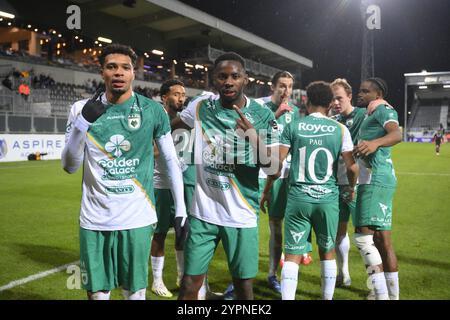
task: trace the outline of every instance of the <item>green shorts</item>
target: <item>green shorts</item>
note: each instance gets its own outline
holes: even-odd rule
[[[355,225],[355,221],[354,216],[355,216],[356,198],[357,193],[355,191],[355,196],[353,200],[350,203],[344,200],[343,196],[343,192],[344,186],[339,185],[339,222],[348,222],[351,215],[353,225]]]
[[[170,189],[158,189],[154,188],[155,200],[155,204],[157,216],[158,220],[156,230],[155,228],[155,233],[167,233],[170,228],[174,226],[175,212],[175,207],[173,197]]]
[[[175,206],[171,190],[169,189],[158,189],[154,189],[155,196],[156,210],[158,221],[155,233],[167,233],[170,228],[174,227],[175,211]],[[184,185],[184,197],[186,208],[188,215],[191,208],[192,203],[195,189],[195,186],[188,185]]]
[[[355,220],[355,227],[359,227],[368,226],[373,227],[374,230],[382,231],[391,230],[392,226],[392,204],[395,188],[389,187],[378,186],[366,184],[358,186],[358,194],[356,199]]]
[[[186,242],[184,251],[185,267],[185,274],[190,275],[201,275],[207,273],[208,267],[220,240],[221,240],[227,257],[228,265],[231,274],[233,278],[242,279],[248,279],[256,277],[258,270],[259,248],[258,228],[237,228],[220,226],[206,222],[190,216],[190,231]]]
[[[153,231],[153,225],[134,229],[115,231],[96,231],[84,229],[80,227],[80,264],[83,288],[94,293],[101,290],[110,290],[119,287],[135,292],[148,286],[148,262],[150,251],[151,238]]]
[[[283,219],[285,214],[287,200],[287,196],[289,188],[289,179],[285,178],[286,179],[279,179],[275,180],[272,186],[271,191],[271,197],[269,206],[268,210],[268,214],[270,218],[274,218]],[[267,179],[261,178],[259,180],[260,196],[264,190]]]
[[[310,244],[308,241],[312,228],[316,235],[316,240],[320,251],[327,252],[334,248],[339,218],[339,209],[337,201],[328,203],[311,203],[300,200],[294,198],[290,198],[287,203],[286,214],[284,224],[284,252],[290,254],[303,254],[310,251]]]

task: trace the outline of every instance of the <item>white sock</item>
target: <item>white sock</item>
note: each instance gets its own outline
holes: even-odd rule
[[[145,300],[146,296],[146,288],[144,288],[132,293],[131,291],[124,289],[122,289],[122,293],[125,300]]]
[[[184,273],[184,251],[182,250],[175,250],[176,252],[176,259],[177,267],[178,279],[180,279],[183,277]]]
[[[207,274],[205,275],[204,284],[207,292],[210,292],[210,289],[208,280],[208,276]]]
[[[153,281],[155,282],[162,281],[162,277],[164,265],[164,256],[158,257],[151,256],[151,261],[153,277]]]
[[[399,300],[399,283],[398,272],[384,272],[385,277],[388,291],[390,300]]]
[[[110,298],[110,291],[109,291],[106,293],[99,291],[98,292],[92,293],[90,299],[93,300],[109,300]]]
[[[281,286],[282,300],[295,300],[295,296],[298,282],[299,265],[293,262],[289,261],[285,261],[282,269],[281,276]]]
[[[335,288],[337,269],[336,260],[324,260],[320,261],[321,267],[321,278],[322,296],[323,300],[332,300]]]
[[[336,257],[338,268],[338,273],[347,279],[349,276],[348,258],[350,247],[350,242],[348,234],[348,232],[345,236],[336,247]]]
[[[374,290],[375,294],[376,300],[389,300],[389,296],[385,277],[384,272],[378,272],[380,273],[375,273],[370,276]]]
[[[203,281],[203,282],[203,283],[200,289],[199,290],[198,295],[198,299],[200,300],[204,300],[206,299],[207,287],[207,280],[206,275]]]

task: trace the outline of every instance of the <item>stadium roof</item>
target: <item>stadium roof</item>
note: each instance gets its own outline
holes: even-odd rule
[[[450,71],[446,72],[430,72],[422,71],[424,72],[416,73],[408,73],[404,74],[406,80],[408,85],[416,85],[439,84],[450,84]]]
[[[422,99],[450,99],[450,71],[446,72],[428,72],[424,71],[419,73],[408,73],[404,74],[405,78],[405,84],[408,86],[416,86],[415,91],[418,97]]]
[[[189,28],[185,28],[181,25],[171,24],[176,29],[169,31],[173,34],[166,34],[165,38],[178,37],[189,37],[194,40],[200,36],[202,30],[206,27],[211,28],[209,32],[213,32],[218,37],[225,37],[224,41],[227,41],[229,46],[239,49],[248,54],[256,54],[264,58],[265,63],[274,65],[295,63],[305,67],[311,68],[313,65],[312,61],[271,42],[239,28],[228,23],[178,1],[170,0],[146,0],[155,7],[163,8],[163,12],[170,15],[178,12],[181,14],[177,18],[180,22],[184,20],[189,24]],[[165,32],[159,23],[152,22],[151,25]],[[290,62],[284,60],[289,60]]]
[[[44,22],[43,17],[49,17],[46,24],[55,23],[57,27],[67,30],[66,23],[68,16],[65,9],[72,4],[80,5],[81,11],[81,21],[82,25],[80,33],[95,39],[100,35],[111,39],[115,42],[129,44],[142,51],[157,49],[162,51],[170,56],[193,57],[202,58],[199,49],[211,47],[221,50],[237,52],[246,58],[279,69],[287,69],[295,74],[314,65],[312,61],[287,49],[176,0],[138,0],[134,1],[112,0],[86,0],[42,1],[8,0],[9,4],[13,7],[20,17],[35,21]]]

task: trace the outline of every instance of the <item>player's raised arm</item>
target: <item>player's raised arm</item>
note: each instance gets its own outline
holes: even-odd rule
[[[83,162],[85,145],[86,133],[92,123],[96,121],[106,110],[106,109],[102,102],[98,99],[105,88],[100,87],[91,99],[86,102],[82,109],[80,114],[75,115],[76,109],[75,111],[76,105],[73,106],[69,120],[68,128],[66,134],[66,144],[62,154],[62,165],[64,170],[69,173],[75,173]]]

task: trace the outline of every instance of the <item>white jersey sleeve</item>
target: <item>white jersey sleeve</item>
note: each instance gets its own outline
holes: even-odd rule
[[[341,155],[340,155],[338,160],[337,179],[337,184],[340,185],[348,185],[348,181],[346,168],[345,163]],[[354,146],[351,137],[351,135],[347,127],[342,125],[343,133],[343,139],[342,143],[341,152],[346,152],[353,151]]]
[[[186,208],[184,200],[183,177],[176,152],[175,147],[173,143],[172,137],[170,132],[166,134],[155,140],[160,153],[159,157],[162,161],[158,162],[164,166],[168,176],[175,205],[175,216],[178,217],[180,216],[183,217],[187,216],[186,212]]]
[[[344,130],[343,137],[343,141],[342,143],[341,152],[346,152],[353,151],[354,146],[352,140],[351,135],[347,127],[346,126],[342,126],[343,132]]]
[[[164,160],[160,155],[154,158],[154,175],[153,180],[155,190],[156,189],[170,189],[171,185],[167,174],[167,169],[164,162]]]
[[[195,119],[196,115],[197,107],[200,102],[207,99],[215,100],[219,98],[219,96],[211,93],[207,93],[196,98],[191,101],[184,110],[180,113],[180,117],[183,122],[191,128],[194,128]]]
[[[66,172],[71,173],[76,172],[83,162],[84,156],[84,152],[86,141],[86,131],[88,130],[90,123],[85,120],[81,115],[81,111],[88,99],[87,99],[76,102],[71,108],[65,132],[65,146],[63,150],[61,159],[63,168]]]

